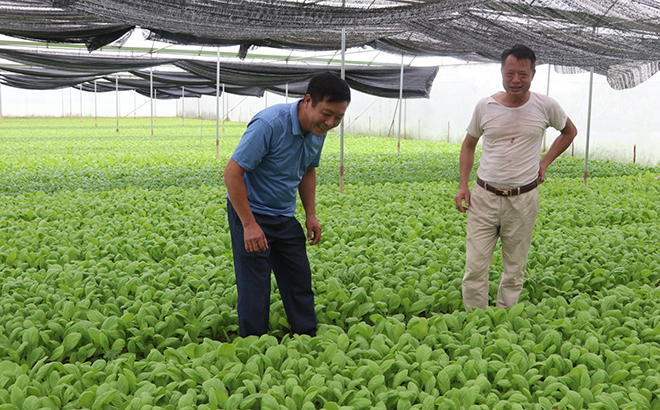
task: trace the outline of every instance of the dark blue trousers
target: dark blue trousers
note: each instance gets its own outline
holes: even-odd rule
[[[302,227],[295,217],[275,216],[254,214],[255,219],[266,236],[269,248],[265,252],[249,253],[245,248],[243,226],[230,201],[227,200],[228,220],[230,228],[238,296],[237,308],[238,312],[240,337],[267,334],[269,321],[271,282],[271,269],[274,273],[291,329],[294,333],[315,336],[317,327],[314,306],[314,294],[312,288],[310,267],[306,252],[306,237]]]

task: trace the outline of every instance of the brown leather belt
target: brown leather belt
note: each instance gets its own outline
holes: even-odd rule
[[[536,180],[526,185],[515,188],[506,189],[502,189],[496,188],[488,184],[479,178],[477,178],[477,184],[488,191],[493,193],[499,196],[514,196],[522,194],[530,191],[536,188],[541,182],[539,176]]]

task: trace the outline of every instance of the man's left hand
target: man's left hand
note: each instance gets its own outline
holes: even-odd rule
[[[541,165],[539,169],[540,182],[542,183],[545,182],[546,168],[545,166]]]
[[[307,218],[306,221],[307,234],[307,238],[311,245],[316,245],[321,239],[321,235],[322,229],[320,224],[316,218]]]

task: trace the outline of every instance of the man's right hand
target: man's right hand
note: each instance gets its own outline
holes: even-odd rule
[[[244,239],[245,247],[248,252],[262,252],[268,249],[268,244],[265,235],[259,225],[255,222],[244,226]]]
[[[460,189],[455,197],[455,208],[464,213],[465,213],[469,207],[470,201],[470,193],[469,188],[465,187]],[[463,201],[465,202],[465,206],[463,206]]]

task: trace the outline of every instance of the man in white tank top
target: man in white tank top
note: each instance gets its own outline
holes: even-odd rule
[[[497,307],[508,308],[518,303],[536,218],[539,210],[538,185],[544,181],[546,170],[553,160],[569,147],[577,133],[575,126],[555,100],[549,97],[529,91],[535,72],[535,53],[526,46],[516,45],[502,53],[502,74],[504,90],[478,102],[461,149],[459,190],[455,198],[456,209],[467,213],[466,266],[462,287],[464,303],[467,309],[487,309],[489,289],[488,273],[497,240],[501,238],[504,269],[497,296]],[[475,150],[480,137],[483,141],[477,182],[471,193],[468,184],[470,174],[473,167]],[[540,153],[544,130],[550,126],[561,132],[542,159]]]

